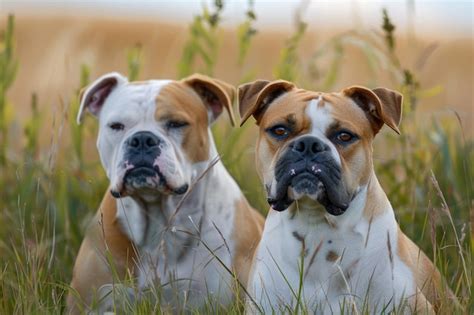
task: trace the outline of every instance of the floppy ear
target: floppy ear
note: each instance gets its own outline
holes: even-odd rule
[[[210,123],[216,120],[225,108],[229,116],[232,126],[235,126],[235,121],[233,113],[232,106],[235,94],[235,88],[229,84],[222,81],[199,74],[194,74],[182,80],[182,81],[193,89],[199,96],[207,107],[211,110],[212,116]]]
[[[364,110],[372,126],[374,133],[374,135],[377,134],[384,124],[386,124],[400,135],[400,131],[398,128],[401,120],[403,97],[399,92],[384,88],[376,88],[372,90],[359,86],[353,86],[343,90],[343,94],[352,99],[358,106]]]
[[[272,82],[264,80],[256,80],[256,81],[239,86],[238,90],[239,110],[241,118],[241,127],[249,117],[253,115],[258,124],[262,115],[270,103],[282,94],[296,87],[290,82],[282,80],[272,81]]]
[[[95,116],[98,117],[101,110],[105,101],[109,95],[117,86],[128,82],[127,78],[116,72],[112,72],[104,75],[82,90],[81,91],[79,96],[80,104],[79,111],[77,117],[77,123],[80,124],[83,116],[86,109]]]

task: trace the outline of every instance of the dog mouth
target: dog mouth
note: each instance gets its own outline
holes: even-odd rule
[[[349,194],[346,191],[341,176],[340,169],[332,163],[318,164],[310,164],[301,161],[290,166],[292,167],[286,167],[284,171],[280,170],[276,172],[276,187],[274,194],[270,194],[267,200],[272,208],[278,211],[282,211],[290,207],[294,201],[307,196],[321,204],[329,214],[337,216],[343,214],[348,207],[350,200]]]
[[[308,172],[304,172],[299,174],[298,174],[293,177],[289,186],[293,189],[293,199],[298,199],[298,197],[302,195],[315,196],[325,192],[324,186],[320,180],[315,175]]]
[[[111,194],[116,198],[120,198],[126,196],[148,194],[155,194],[157,193],[164,194],[183,195],[188,189],[188,184],[184,184],[179,187],[172,187],[167,179],[158,167],[150,165],[139,165],[141,166],[128,167],[124,173],[122,182],[117,189],[111,189]]]

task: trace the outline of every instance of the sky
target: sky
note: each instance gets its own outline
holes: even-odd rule
[[[441,36],[472,37],[474,12],[473,1],[463,0],[394,0],[364,0],[311,0],[302,2],[307,4],[302,13],[302,18],[308,23],[310,28],[339,26],[340,27],[350,27],[354,25],[371,26],[379,26],[381,19],[381,9],[386,7],[394,23],[402,32],[414,28],[417,33],[428,33]],[[206,0],[66,0],[0,0],[0,10],[1,14],[9,12],[19,13],[24,12],[39,14],[58,14],[62,13],[104,16],[126,16],[130,18],[151,19],[159,19],[166,22],[179,23],[187,23],[197,14],[201,12],[203,5],[212,6],[212,1]],[[293,27],[294,19],[294,12],[303,3],[297,0],[254,0],[254,9],[257,16],[256,29],[287,29]],[[243,21],[246,11],[249,7],[249,0],[226,0],[223,14],[223,26],[234,27]]]

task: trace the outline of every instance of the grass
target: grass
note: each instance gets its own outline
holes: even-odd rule
[[[108,183],[99,161],[88,158],[86,146],[95,142],[97,127],[93,119],[86,119],[79,127],[74,122],[78,107],[77,92],[89,82],[89,67],[82,65],[80,85],[69,100],[63,100],[59,118],[49,126],[50,134],[42,134],[44,119],[41,101],[31,90],[31,115],[29,120],[19,128],[13,105],[7,100],[7,92],[14,80],[18,63],[15,54],[14,18],[10,16],[0,38],[0,301],[0,314],[44,314],[63,312],[74,260],[83,237],[84,227],[96,211]],[[420,246],[436,264],[466,310],[472,314],[472,267],[473,235],[469,217],[473,211],[474,145],[473,139],[466,136],[456,113],[446,119],[432,119],[431,123],[420,126],[417,105],[421,97],[434,97],[439,87],[425,87],[417,80],[416,71],[404,67],[396,55],[396,28],[390,20],[388,13],[384,11],[381,32],[353,30],[336,36],[316,49],[311,59],[305,60],[299,58],[299,45],[304,39],[306,23],[298,18],[295,33],[287,39],[274,71],[275,77],[295,80],[298,85],[329,91],[337,81],[345,49],[350,46],[361,50],[370,69],[389,72],[394,86],[405,94],[404,114],[401,137],[384,132],[376,142],[375,159],[376,172],[395,209],[397,218],[406,234]],[[260,182],[254,170],[253,150],[255,129],[249,124],[232,130],[222,118],[213,128],[216,143],[224,164],[238,182],[252,205],[264,213],[268,208]],[[183,48],[182,60],[178,66],[179,78],[197,70],[211,75],[219,53],[218,35],[220,16],[224,3],[217,0],[213,8],[205,10],[191,22],[189,39]],[[253,1],[250,1],[246,18],[238,29],[239,56],[235,63],[242,67],[256,31],[253,25],[257,18],[253,11]],[[130,77],[139,78],[140,68],[145,62],[138,44],[127,52]],[[145,300],[128,306],[132,313],[143,314],[160,312],[159,304]],[[229,310],[217,309],[210,301],[203,313],[241,313],[243,305],[239,302]],[[259,75],[252,69],[246,68],[242,75],[242,81],[254,80]],[[286,311],[294,313],[305,313],[304,305],[299,303]],[[322,57],[331,58],[330,66],[325,68],[319,64]],[[372,86],[378,84],[375,76],[367,85]],[[397,154],[381,154],[388,148]],[[294,288],[297,296],[301,295],[301,288]],[[47,145],[41,145],[45,138],[50,140]]]

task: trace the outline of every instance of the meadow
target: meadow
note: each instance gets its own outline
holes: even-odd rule
[[[73,264],[87,224],[93,216],[109,184],[96,155],[92,154],[97,130],[96,122],[89,116],[81,126],[75,123],[78,106],[78,91],[94,79],[90,65],[77,64],[80,74],[75,92],[67,98],[61,98],[57,115],[49,117],[34,90],[22,91],[30,98],[27,120],[19,117],[18,105],[10,102],[8,92],[15,81],[20,64],[16,54],[15,17],[10,15],[0,29],[0,314],[54,314],[63,312]],[[293,33],[287,38],[281,38],[282,47],[278,52],[278,60],[272,68],[272,77],[293,81],[302,87],[325,91],[333,90],[344,71],[342,66],[348,46],[359,51],[363,61],[375,73],[382,72],[392,87],[402,92],[405,98],[400,136],[386,130],[379,135],[375,145],[375,162],[376,172],[394,207],[396,216],[404,232],[419,245],[436,264],[467,313],[473,313],[472,280],[472,254],[474,249],[472,227],[474,207],[474,139],[471,127],[464,126],[464,121],[454,109],[448,116],[420,114],[420,102],[427,98],[436,99],[443,87],[437,84],[427,85],[419,79],[417,69],[404,64],[397,52],[396,27],[390,19],[390,12],[382,11],[380,15],[380,27],[376,30],[348,30],[334,35],[306,58],[301,57],[300,49],[304,44],[307,23],[297,16]],[[240,185],[252,205],[265,214],[268,209],[263,189],[255,172],[253,150],[256,130],[252,123],[233,129],[223,116],[213,127],[213,132],[222,161]],[[220,18],[224,3],[217,1],[214,5],[195,17],[189,26],[189,33],[181,48],[180,60],[175,66],[177,79],[198,71],[213,76],[217,64],[228,57],[220,52]],[[261,76],[258,70],[247,66],[248,55],[258,31],[254,25],[257,18],[250,6],[243,23],[238,26],[235,39],[236,59],[230,61],[242,69],[238,83],[253,80]],[[129,48],[123,62],[130,80],[139,79],[146,62],[140,44]],[[157,309],[149,305],[132,305],[130,310],[144,314]],[[445,301],[446,312],[461,313],[449,301]],[[373,87],[380,85],[376,75],[364,84]],[[241,305],[237,304],[234,309],[219,312],[242,313]],[[323,58],[330,60],[326,67],[320,65]],[[217,312],[210,306],[209,313]]]

